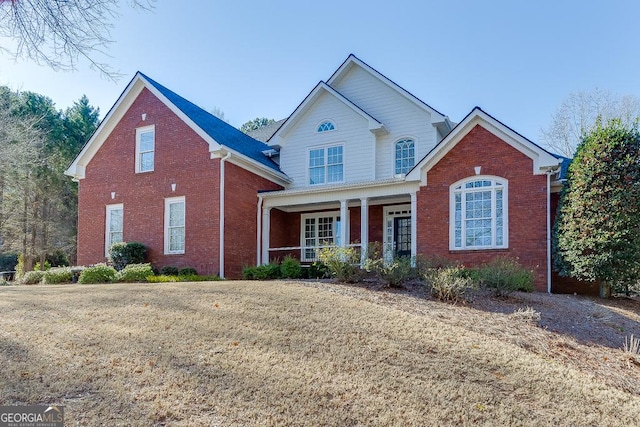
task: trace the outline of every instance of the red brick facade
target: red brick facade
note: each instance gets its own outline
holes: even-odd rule
[[[158,268],[168,265],[180,267],[195,267],[200,274],[217,274],[219,270],[219,183],[220,159],[211,159],[208,144],[148,90],[144,89],[118,123],[86,168],[86,177],[79,183],[78,264],[86,265],[105,261],[106,205],[123,203],[124,216],[123,241],[139,241],[149,248],[149,261]],[[227,277],[240,277],[242,265],[255,263],[256,245],[256,207],[258,190],[280,188],[266,180],[226,161],[225,226],[227,231],[225,245],[225,268]],[[164,255],[164,198],[185,196],[185,254],[176,255]],[[136,128],[155,124],[155,141],[154,168],[153,172],[135,173],[135,148]],[[176,189],[172,192],[171,184],[176,184]],[[146,120],[142,120],[142,114],[146,114]]]
[[[427,256],[439,256],[462,262],[467,265],[473,265],[485,262],[497,256],[517,257],[521,263],[535,271],[535,286],[538,291],[547,291],[547,208],[547,177],[543,175],[533,175],[533,167],[532,160],[481,126],[475,126],[455,147],[427,173],[427,186],[421,187],[417,197],[417,250],[419,254]],[[449,250],[450,186],[459,180],[475,176],[475,166],[481,166],[481,175],[492,175],[508,180],[508,248],[495,250]]]

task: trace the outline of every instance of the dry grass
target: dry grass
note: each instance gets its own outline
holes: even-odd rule
[[[219,282],[211,283],[75,285],[0,288],[0,404],[65,404],[68,425],[324,425],[634,425],[640,415],[640,394],[569,362],[561,357],[550,357],[542,351],[552,343],[544,334],[553,334],[526,321],[519,322],[504,314],[483,312],[410,297],[326,284],[275,282]],[[625,375],[638,375],[634,364]]]

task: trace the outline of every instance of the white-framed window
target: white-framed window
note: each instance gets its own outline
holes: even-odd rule
[[[106,226],[105,231],[105,256],[109,256],[109,250],[112,244],[124,241],[123,240],[123,204],[112,204],[106,206],[106,211],[105,222]]]
[[[148,126],[136,129],[136,159],[135,172],[137,173],[150,172],[154,170],[155,138],[155,126],[153,125]]]
[[[340,245],[340,232],[341,228],[340,211],[334,212],[326,212],[301,215],[301,244],[302,248],[301,255],[302,261],[313,261],[317,259],[317,250],[323,247],[336,245]]]
[[[412,139],[401,139],[395,143],[395,174],[405,174],[412,169],[415,164],[415,141]]]
[[[309,184],[314,185],[320,184],[341,182],[344,180],[343,145],[335,145],[324,147],[314,148],[309,150]]]
[[[455,183],[450,188],[450,246],[451,250],[508,248],[508,180],[491,176],[475,176]]]
[[[333,122],[330,120],[323,120],[317,127],[316,131],[319,133],[324,132],[331,131],[335,130],[335,126]]]
[[[164,240],[165,254],[183,254],[185,251],[185,230],[186,218],[185,199],[183,195],[182,197],[167,198],[165,201]]]

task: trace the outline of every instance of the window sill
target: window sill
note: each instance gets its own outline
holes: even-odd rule
[[[166,252],[163,254],[167,256],[178,255],[183,255],[185,254],[184,250],[183,252]]]
[[[459,249],[449,249],[449,253],[452,254],[456,254],[475,253],[480,251],[483,252],[491,252],[498,253],[502,252],[506,253],[511,251],[508,247],[500,248],[488,248],[484,247],[486,248],[477,248],[473,249],[469,248]]]

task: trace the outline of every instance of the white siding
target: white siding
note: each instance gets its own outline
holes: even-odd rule
[[[437,142],[437,133],[435,127],[431,123],[431,114],[417,105],[376,77],[358,66],[354,66],[338,81],[334,82],[333,87],[348,99],[363,109],[372,116],[384,124],[390,134],[377,137],[376,149],[375,174],[376,179],[388,178],[394,175],[394,142],[401,138],[410,137],[416,141],[416,163],[432,149]]]
[[[280,167],[294,182],[287,188],[297,188],[309,186],[308,165],[308,150],[311,148],[339,144],[343,144],[344,178],[344,183],[374,179],[374,155],[375,137],[368,129],[368,122],[359,114],[332,95],[325,92],[319,96],[315,102],[297,121],[293,128],[279,142],[282,146],[280,157]],[[318,124],[325,119],[331,119],[337,130],[319,133],[316,132]]]

